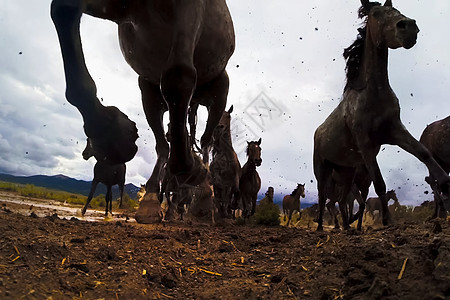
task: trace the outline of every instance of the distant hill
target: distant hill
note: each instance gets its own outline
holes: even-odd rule
[[[91,181],[78,180],[61,174],[53,176],[40,175],[28,176],[15,176],[7,174],[0,174],[0,181],[13,182],[11,183],[30,184],[46,188],[64,191],[88,196],[91,186]],[[124,190],[132,199],[135,199],[140,188],[130,183],[125,185]],[[98,184],[94,197],[102,194],[106,194],[106,186],[102,184]],[[119,196],[119,190],[116,184],[112,189],[113,199],[118,198]]]
[[[282,209],[282,203],[284,195],[280,194],[274,194],[274,203],[278,205],[280,208],[281,211]],[[305,202],[309,200],[309,199],[300,198],[301,205],[301,209],[304,209],[309,207],[313,205],[314,203],[309,202]],[[265,195],[260,193],[258,196],[258,201],[260,201],[264,196]]]

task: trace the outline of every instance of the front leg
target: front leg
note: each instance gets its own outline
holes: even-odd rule
[[[205,130],[201,138],[201,146],[204,158],[204,164],[209,162],[208,154],[212,141],[212,135],[222,116],[226,106],[229,86],[229,79],[227,74],[224,70],[216,79],[206,85],[201,87],[194,95],[194,99],[207,104],[208,108],[208,116]]]
[[[84,216],[91,201],[95,192],[97,186],[99,182],[94,177],[94,180],[92,182],[90,191],[84,207],[83,208],[81,212],[82,216]]]
[[[82,47],[79,27],[81,15],[86,9],[88,1],[76,0],[54,0],[51,5],[51,16],[58,34],[63,60],[66,83],[66,99],[79,110],[84,120],[84,129],[87,136],[91,139],[94,155],[98,161],[107,161],[113,163],[123,163],[132,159],[138,150],[134,140],[138,138],[136,124],[115,107],[105,107],[101,104],[96,95],[96,86],[86,67]]]

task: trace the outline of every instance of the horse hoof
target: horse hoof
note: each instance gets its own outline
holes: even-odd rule
[[[113,106],[103,107],[102,105],[94,117],[88,118],[84,116],[85,123],[84,128],[86,135],[90,138],[92,147],[93,153],[97,161],[105,161],[114,164],[120,164],[131,160],[135,155],[137,151],[137,146],[135,142],[138,137],[137,130],[135,122],[131,121],[128,117],[117,108]]]
[[[157,223],[161,222],[160,208],[160,204],[156,193],[147,193],[141,202],[137,211],[135,214],[135,218],[136,222],[143,224]]]

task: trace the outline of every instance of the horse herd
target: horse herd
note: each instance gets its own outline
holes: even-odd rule
[[[124,164],[135,156],[137,149],[135,142],[138,137],[136,125],[116,107],[102,105],[96,94],[96,86],[86,66],[81,41],[79,25],[82,13],[115,22],[118,26],[120,46],[125,59],[138,75],[143,107],[149,125],[155,136],[157,159],[152,173],[145,186],[146,192],[136,214],[136,220],[142,224],[160,221],[160,200],[164,195],[171,200],[169,212],[179,211],[184,203],[191,202],[190,212],[200,217],[210,211],[223,218],[230,217],[236,209],[241,208],[246,218],[255,212],[256,197],[262,183],[255,168],[261,165],[261,140],[248,142],[247,161],[242,168],[232,147],[230,128],[230,110],[225,111],[229,82],[225,68],[235,48],[234,28],[225,0],[191,1],[126,1],[53,0],[51,4],[51,16],[57,31],[63,59],[66,82],[66,98],[82,115],[90,154],[97,159],[92,190],[99,181],[108,185],[123,184]],[[313,166],[318,188],[318,230],[323,230],[323,216],[327,201],[330,207],[338,203],[345,230],[356,218],[360,229],[369,188],[372,183],[381,202],[381,213],[384,225],[389,225],[388,194],[376,157],[383,144],[397,145],[417,158],[427,166],[429,173],[426,180],[433,190],[436,204],[436,215],[444,215],[450,208],[449,192],[450,186],[450,118],[435,122],[425,129],[419,143],[407,130],[400,120],[400,104],[389,83],[388,74],[388,49],[404,48],[409,49],[415,45],[419,30],[414,20],[405,16],[392,6],[392,1],[388,0],[383,4],[362,0],[358,16],[364,20],[356,39],[344,52],[347,79],[342,99],[336,108],[316,130],[314,136]],[[195,136],[198,105],[207,106],[208,116],[204,132],[197,147]],[[169,112],[169,132],[164,131],[163,114]],[[293,194],[291,202],[296,203],[301,195],[300,185]],[[109,172],[119,172],[112,180],[101,175]],[[360,206],[355,216],[352,211],[355,198]],[[212,160],[208,169],[209,155],[212,147]],[[200,149],[202,159],[197,153]]]

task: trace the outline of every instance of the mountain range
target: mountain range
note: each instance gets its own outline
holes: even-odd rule
[[[61,174],[52,176],[43,175],[23,176],[17,176],[0,173],[0,181],[4,181],[9,182],[23,184],[31,184],[36,186],[78,194],[88,196],[90,191],[92,182],[88,181],[78,180]],[[124,191],[129,195],[131,199],[137,199],[137,192],[141,189],[133,184],[129,183],[124,186]],[[102,194],[106,194],[106,186],[100,183],[95,190],[94,197]],[[112,187],[112,197],[114,199],[119,197],[119,189],[117,185]]]

